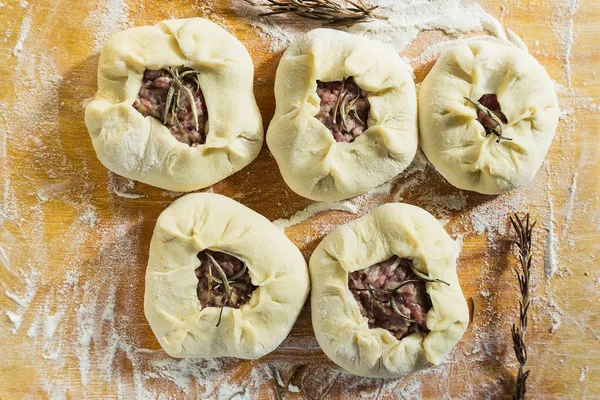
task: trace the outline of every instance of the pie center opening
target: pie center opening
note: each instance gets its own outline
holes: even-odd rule
[[[155,70],[145,70],[141,87],[134,102],[133,107],[145,116],[152,116],[164,124],[178,141],[193,147],[204,144],[206,140],[205,127],[208,117],[205,99],[199,83],[199,73],[189,68],[170,68]]]
[[[321,122],[331,131],[336,142],[342,142],[351,143],[367,129],[367,125],[370,108],[370,103],[368,99],[368,93],[360,88],[355,82],[353,77],[348,77],[341,81],[325,82],[317,80],[317,95],[321,98],[320,107],[320,111],[315,117]]]
[[[430,297],[426,292],[425,281],[413,272],[411,260],[394,255],[389,259],[378,263],[366,268],[352,272],[348,278],[348,286],[358,304],[361,314],[368,319],[368,328],[382,328],[387,330],[399,340],[413,333],[420,332],[426,333],[430,331],[426,328],[426,315],[432,305]]]
[[[248,269],[243,261],[231,255],[225,253],[206,249],[202,251],[197,255],[200,260],[200,266],[194,271],[198,280],[197,293],[198,298],[202,307],[224,307],[239,308],[250,300],[252,294],[257,287],[252,284]],[[223,282],[223,273],[227,278],[227,283],[229,286],[229,297],[227,293],[226,285]]]
[[[504,124],[508,122],[507,118],[502,112],[501,107],[496,94],[484,94],[478,101],[481,105],[489,110]],[[499,137],[498,128],[498,123],[489,115],[481,109],[477,109],[477,120],[484,128],[487,136],[494,134]]]

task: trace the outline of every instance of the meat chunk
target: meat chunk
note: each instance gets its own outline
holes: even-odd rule
[[[411,270],[411,260],[394,256],[389,259],[349,274],[348,286],[357,302],[362,315],[366,317],[370,328],[376,327],[386,329],[399,340],[408,335],[415,332],[428,332],[425,322],[426,315],[431,307],[431,300],[425,289],[425,282],[420,280]],[[392,295],[398,310],[403,316],[394,311],[391,301]],[[411,282],[404,285],[399,289],[392,291],[407,280],[414,280],[419,282]]]

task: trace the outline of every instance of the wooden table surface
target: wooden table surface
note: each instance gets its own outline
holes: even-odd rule
[[[393,182],[389,188],[354,199],[362,214],[382,203],[398,200],[421,206],[446,222],[446,229],[462,246],[458,272],[465,295],[473,309],[473,322],[446,364],[397,380],[363,379],[346,374],[327,359],[314,339],[308,305],[280,349],[257,361],[226,359],[207,361],[170,359],[160,348],[143,315],[144,276],[150,238],[157,215],[179,195],[130,181],[108,172],[97,160],[83,121],[83,102],[95,94],[98,50],[110,34],[125,27],[152,24],[166,18],[205,16],[228,28],[249,48],[256,67],[255,92],[266,126],[274,111],[273,81],[280,54],[268,52],[268,41],[225,1],[180,0],[170,1],[124,1],[2,0],[0,7],[0,170],[0,284],[0,398],[228,398],[238,389],[246,391],[246,398],[274,398],[269,368],[274,365],[285,376],[295,364],[308,364],[300,383],[310,398],[471,398],[510,398],[510,383],[516,369],[509,336],[510,323],[516,320],[517,288],[512,269],[516,262],[506,237],[508,212],[529,210],[537,221],[531,317],[527,338],[531,375],[528,387],[531,399],[600,399],[600,273],[597,266],[600,253],[600,116],[595,104],[600,100],[600,81],[596,71],[600,62],[600,3],[595,0],[568,1],[525,0],[480,2],[488,12],[502,21],[523,38],[533,55],[546,67],[557,84],[563,116],[546,162],[529,186],[508,195],[493,197],[458,191],[442,179],[430,166],[416,167]],[[312,203],[287,189],[266,146],[256,161],[242,171],[212,187],[213,192],[228,195],[270,219],[289,218]],[[344,211],[328,211],[288,228],[285,233],[299,246],[307,259],[321,238],[336,225],[357,217]],[[444,38],[440,32],[425,32],[403,54],[413,61],[417,83],[421,81],[434,62],[415,59],[428,45]],[[556,272],[550,279],[544,271],[556,266]]]

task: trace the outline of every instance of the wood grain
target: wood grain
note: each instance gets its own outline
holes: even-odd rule
[[[529,210],[538,221],[531,324],[528,335],[531,399],[600,398],[600,274],[596,266],[600,250],[600,116],[594,104],[600,101],[600,80],[596,73],[599,64],[600,4],[594,0],[580,0],[572,19],[562,1],[529,0],[481,2],[485,9],[497,17],[505,6],[504,22],[524,39],[532,52],[558,83],[563,116],[547,162],[530,185],[505,199],[461,192],[447,184],[432,168],[395,180],[391,194],[364,196],[362,210],[390,201],[406,183],[418,183],[401,193],[403,202],[416,204],[449,221],[445,228],[456,238],[462,238],[459,275],[466,298],[473,304],[474,321],[446,365],[393,381],[358,379],[342,372],[319,349],[312,331],[308,304],[290,335],[278,350],[257,361],[225,359],[216,362],[222,372],[203,375],[211,363],[199,361],[178,365],[179,370],[190,371],[186,379],[175,382],[161,366],[167,360],[143,316],[143,286],[147,249],[157,215],[176,198],[168,192],[138,183],[130,189],[127,181],[108,172],[96,158],[83,121],[82,102],[95,94],[97,57],[92,17],[109,13],[102,2],[37,0],[22,8],[18,1],[5,1],[0,11],[0,59],[0,107],[2,198],[0,213],[1,282],[7,295],[0,295],[0,398],[113,398],[117,397],[216,398],[221,389],[235,382],[259,398],[273,398],[274,390],[266,368],[274,365],[285,373],[296,363],[308,363],[302,382],[310,397],[343,398],[510,398],[510,382],[516,371],[508,327],[516,317],[517,293],[512,267],[516,265],[509,242],[498,239],[507,233],[506,207],[516,204],[518,211]],[[175,17],[206,16],[230,29],[249,48],[256,67],[255,91],[266,127],[274,111],[273,82],[280,54],[269,54],[267,42],[247,20],[233,12],[229,1],[128,1],[130,25],[140,26]],[[290,191],[280,177],[276,164],[265,146],[255,163],[213,187],[212,191],[229,196],[271,219],[288,218],[311,203]],[[319,241],[332,227],[357,216],[332,210],[286,230],[287,234],[308,258]],[[444,38],[439,32],[424,32],[403,54],[412,59],[428,45]],[[477,218],[500,218],[498,232],[476,234]],[[559,270],[551,280],[544,276],[544,258],[553,249]],[[27,17],[32,24],[19,57],[12,55]],[[441,198],[464,199],[465,206],[458,209],[434,203]],[[434,62],[413,65],[418,83],[422,80]],[[113,189],[120,186],[145,197],[130,199],[117,196]],[[569,54],[564,48],[572,21],[573,44]],[[547,245],[549,231],[558,241],[550,251]],[[22,324],[12,323],[9,315],[22,315]],[[94,332],[88,344],[85,331]]]

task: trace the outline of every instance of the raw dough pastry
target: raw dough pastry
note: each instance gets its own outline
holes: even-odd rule
[[[353,374],[370,377],[399,377],[425,367],[428,363],[439,364],[462,336],[468,324],[468,309],[460,287],[456,271],[457,252],[453,241],[434,217],[423,209],[406,204],[394,203],[380,206],[369,214],[337,228],[324,238],[310,258],[312,321],[317,340],[327,356],[340,366]],[[430,332],[416,332],[398,340],[386,329],[369,327],[367,318],[363,316],[348,284],[349,274],[389,259],[394,255],[411,260],[416,270],[432,279],[440,279],[447,283],[425,283],[432,305],[426,315],[426,327]]]
[[[379,43],[355,35],[328,29],[318,29],[308,33],[290,46],[284,54],[277,71],[275,86],[276,110],[267,132],[267,143],[279,166],[282,176],[291,189],[302,196],[315,200],[328,201],[344,199],[361,194],[393,178],[408,166],[416,153],[418,137],[417,128],[416,92],[413,79],[396,54]],[[339,87],[346,78],[349,86],[355,83],[367,93],[370,108],[366,131],[358,136],[362,129],[349,133],[344,141],[353,140],[352,143],[337,142],[332,133],[320,119],[324,99],[339,92]],[[347,112],[350,116],[358,117],[362,110],[361,99],[355,97],[356,112]],[[350,131],[357,125],[348,118]],[[329,86],[321,87],[326,82],[340,82]],[[347,104],[354,100],[348,96]]]
[[[419,88],[419,113],[421,146],[428,159],[451,184],[461,189],[470,190],[486,194],[499,194],[523,186],[532,180],[543,161],[556,131],[559,113],[558,102],[553,82],[545,70],[530,54],[511,45],[477,40],[455,46],[443,53]],[[501,139],[489,128],[497,124],[482,112],[478,112],[475,106],[464,97],[486,104],[503,123]]]
[[[301,253],[286,237],[282,231],[262,216],[229,198],[220,195],[203,193],[186,195],[173,203],[159,217],[152,237],[147,271],[144,308],[147,320],[164,350],[173,357],[209,358],[227,356],[248,359],[261,357],[275,349],[286,337],[297,318],[308,294],[309,279],[305,261]],[[201,308],[197,290],[199,281],[194,272],[200,265],[199,253],[206,249],[231,255],[245,262],[253,285],[257,287],[252,293],[249,301],[238,309],[225,307],[218,327],[220,307]]]
[[[208,20],[194,18],[164,21],[155,25],[128,29],[113,36],[104,47],[100,56],[98,71],[98,91],[94,100],[86,106],[85,113],[86,124],[99,160],[109,169],[123,176],[165,189],[177,191],[192,191],[214,184],[248,165],[259,154],[263,139],[262,119],[253,95],[253,66],[251,58],[242,43],[222,28]],[[194,147],[178,141],[161,121],[153,117],[145,117],[133,107],[146,70],[159,70],[169,68],[190,68],[199,72],[198,78],[208,114],[205,143]]]

